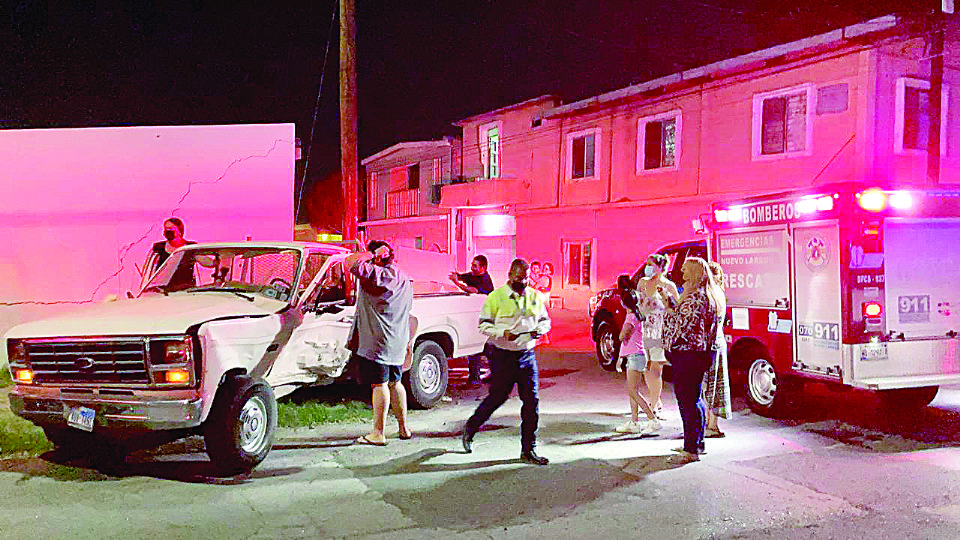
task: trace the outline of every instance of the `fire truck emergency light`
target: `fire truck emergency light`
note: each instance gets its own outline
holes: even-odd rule
[[[887,201],[887,197],[885,193],[876,189],[870,189],[859,194],[858,199],[859,205],[865,210],[873,212],[880,212],[885,208]]]
[[[910,192],[896,192],[890,195],[889,199],[889,203],[892,208],[899,210],[905,210],[911,208],[913,204],[913,200]]]
[[[873,318],[878,317],[882,314],[882,305],[877,302],[864,302],[862,308],[864,318],[865,317],[869,317]]]

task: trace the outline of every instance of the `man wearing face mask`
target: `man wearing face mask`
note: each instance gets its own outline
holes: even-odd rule
[[[508,398],[516,383],[521,403],[521,460],[527,464],[546,465],[549,461],[535,452],[538,421],[538,389],[539,385],[537,361],[534,350],[538,339],[550,329],[551,323],[546,306],[546,299],[542,293],[527,285],[529,266],[526,260],[517,258],[511,265],[507,283],[489,294],[483,306],[479,323],[480,332],[489,337],[490,366],[491,370],[489,393],[466,423],[461,438],[464,449],[467,453],[471,453],[474,435],[490,417]]]

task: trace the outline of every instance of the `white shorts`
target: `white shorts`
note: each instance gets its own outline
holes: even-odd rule
[[[666,363],[667,360],[664,349],[660,347],[652,347],[644,349],[647,357],[650,362],[655,362]]]

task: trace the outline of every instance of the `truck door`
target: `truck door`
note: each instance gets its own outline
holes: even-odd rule
[[[355,305],[348,301],[347,284],[348,274],[343,270],[342,259],[346,256],[335,256],[326,262],[325,267],[304,291],[306,295],[296,308],[301,320],[290,330],[290,334],[279,354],[273,370],[268,377],[268,382],[274,386],[297,383],[330,382],[342,373],[350,357],[349,351],[345,348],[355,312]],[[278,396],[285,392],[276,390]]]
[[[839,230],[836,221],[796,225],[793,229],[792,267],[795,273],[793,297],[795,354],[793,369],[841,379],[841,299]]]

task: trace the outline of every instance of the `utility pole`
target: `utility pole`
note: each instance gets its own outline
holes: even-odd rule
[[[339,0],[340,54],[339,84],[341,148],[341,172],[343,192],[344,218],[342,232],[344,240],[356,240],[358,236],[357,228],[358,216],[358,163],[357,136],[358,130],[357,113],[356,52],[355,0]]]
[[[935,8],[929,19],[930,39],[930,80],[929,101],[929,130],[928,139],[926,177],[927,183],[932,186],[940,184],[941,140],[941,131],[943,68],[944,27],[944,13],[952,13],[954,5],[952,1],[942,1],[940,10]]]

